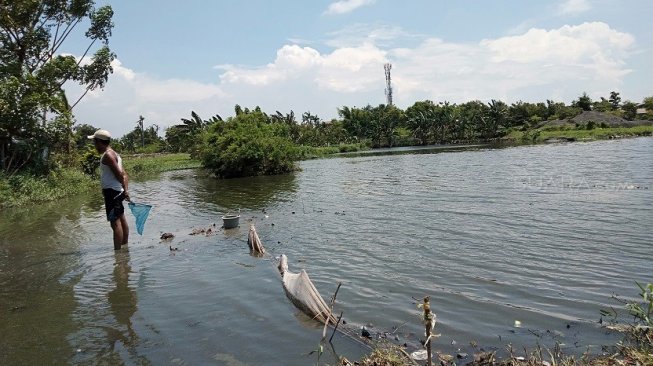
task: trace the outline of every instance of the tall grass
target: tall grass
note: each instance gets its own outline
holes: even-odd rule
[[[8,176],[0,173],[0,209],[32,203],[37,203],[51,201],[73,195],[87,192],[99,188],[98,182],[87,175],[76,169],[66,168],[51,171],[47,176],[36,176],[28,174],[16,174],[12,176]]]
[[[37,176],[25,173],[21,173],[10,176],[0,173],[0,209],[5,209],[11,207],[51,201],[94,190],[99,190],[99,179],[83,173],[81,169],[71,168],[61,168],[52,171],[47,176]],[[141,155],[123,156],[123,164],[130,177],[137,179],[141,177],[168,171],[195,168],[201,167],[200,161],[192,160],[188,154],[153,154],[151,155]]]
[[[350,144],[342,144],[331,146],[316,147],[303,145],[298,147],[299,157],[304,160],[320,158],[340,153],[363,151],[368,149],[368,146],[362,143],[354,143]]]
[[[190,155],[185,153],[179,153],[175,154],[160,154],[138,155],[123,155],[123,166],[130,177],[137,178],[168,171],[180,170],[197,168],[201,167],[201,162],[197,160],[191,159]]]

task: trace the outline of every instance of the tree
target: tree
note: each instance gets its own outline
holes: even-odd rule
[[[637,114],[637,105],[634,103],[630,101],[625,101],[622,106],[623,116],[624,119],[629,120],[633,120],[636,118]]]
[[[116,145],[121,147],[126,150],[132,152],[157,152],[161,150],[163,145],[163,140],[158,136],[159,126],[155,124],[153,124],[148,127],[143,127],[143,120],[139,119],[136,126],[133,130],[126,134],[117,141]]]
[[[619,93],[615,91],[612,91],[608,100],[611,105],[611,108],[614,112],[614,110],[618,110],[620,108],[621,98]]]
[[[641,118],[649,119],[649,120],[653,119],[653,97],[645,97],[642,102],[641,107],[644,108],[644,109],[646,113],[643,115],[641,115]]]
[[[381,146],[383,141],[386,146],[390,147],[394,146],[396,128],[402,123],[404,116],[402,110],[393,105],[380,105],[373,110],[374,119],[372,138],[376,146]]]
[[[614,109],[613,103],[609,100],[604,99],[606,98],[601,97],[601,101],[597,101],[593,102],[593,104],[592,109],[596,111],[605,113],[606,112],[614,110],[613,107]]]
[[[553,120],[562,119],[565,112],[566,107],[565,103],[560,102],[556,102],[552,100],[547,100],[546,104],[547,112],[547,120]]]
[[[347,132],[349,134],[359,140],[365,139],[369,137],[371,133],[373,121],[372,107],[369,105],[363,108],[351,107],[352,108],[346,106],[338,110],[338,114],[342,118],[343,126]]]
[[[88,142],[88,136],[93,135],[97,128],[91,125],[87,124],[77,124],[73,129],[75,142],[77,147],[80,148],[84,147]]]
[[[191,111],[191,118],[181,118],[182,124],[171,126],[166,129],[165,137],[166,147],[166,151],[179,152],[190,152],[193,156],[196,152],[197,148],[201,141],[201,134],[210,126],[214,124],[224,122],[221,116],[217,114],[207,120],[202,119],[195,111]],[[241,107],[236,106],[238,110]],[[240,113],[243,113],[242,108]]]
[[[487,113],[488,119],[490,122],[488,128],[486,128],[486,133],[488,137],[493,137],[497,134],[499,129],[504,128],[506,125],[508,113],[508,107],[506,103],[499,101],[493,99],[488,105],[489,109]]]
[[[307,125],[312,127],[316,127],[321,124],[321,120],[318,115],[314,115],[309,111],[302,113],[302,124]]]
[[[434,117],[436,106],[433,102],[429,100],[415,102],[411,107],[407,108],[405,112],[406,125],[412,132],[413,137],[415,138],[420,145],[425,145],[432,141],[430,136],[431,126],[434,120]]]
[[[167,128],[165,134],[166,150],[169,152],[188,152],[193,144],[193,142],[189,133],[187,125],[180,124],[182,125],[174,125]]]
[[[588,94],[584,92],[578,99],[572,103],[572,106],[580,108],[584,111],[591,111],[592,107],[592,101]]]
[[[522,125],[526,123],[530,120],[530,114],[528,104],[520,100],[514,103],[512,103],[508,111],[508,121],[510,126],[517,126]]]
[[[93,0],[14,0],[0,2],[0,168],[5,171],[17,169],[33,161],[32,157],[40,153],[46,147],[70,146],[72,142],[72,109],[89,91],[104,87],[112,70],[111,63],[116,55],[107,47],[113,26],[112,20],[113,12],[110,5],[95,9]],[[90,44],[79,58],[59,53],[60,48],[76,27],[86,20],[91,24],[84,34]],[[84,87],[83,95],[75,97],[71,106],[63,89],[65,82],[76,82]],[[101,44],[90,59],[86,57],[96,43]],[[53,137],[63,138],[67,141],[54,141]],[[21,158],[20,151],[28,151]]]
[[[228,119],[226,123],[211,125],[203,135],[203,143],[200,150],[200,157],[204,166],[214,172],[218,177],[227,178],[262,175],[270,175],[287,173],[295,169],[294,163],[298,156],[296,147],[285,134],[284,125],[279,123],[269,123],[267,115],[258,110],[247,113],[243,112],[235,117]]]

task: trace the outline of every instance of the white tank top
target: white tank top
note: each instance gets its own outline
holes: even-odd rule
[[[124,190],[121,183],[115,176],[113,172],[109,166],[102,163],[104,156],[106,152],[101,156],[100,172],[101,188],[104,189],[111,189],[122,192]],[[117,158],[118,166],[121,172],[123,171],[122,163],[122,159],[118,154],[114,152]]]

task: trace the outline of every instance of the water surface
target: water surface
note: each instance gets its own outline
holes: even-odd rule
[[[652,282],[653,270],[650,226],[653,221],[653,138],[494,149],[477,147],[463,151],[438,151],[337,158],[302,162],[302,171],[293,175],[231,180],[213,180],[196,171],[171,172],[131,185],[133,199],[155,205],[142,237],[133,232],[129,249],[114,253],[100,195],[81,196],[55,203],[0,213],[0,364],[77,363],[275,365],[303,365],[314,362],[321,329],[293,308],[284,295],[273,257],[283,253],[289,256],[291,270],[306,269],[326,299],[342,281],[336,309],[344,312],[350,330],[365,325],[374,333],[394,330],[401,343],[418,344],[422,329],[414,299],[429,295],[438,318],[436,349],[452,353],[474,341],[485,349],[559,342],[571,353],[582,353],[588,346],[595,352],[616,338],[598,325],[600,309],[614,304],[610,295],[636,296],[634,281]],[[219,227],[221,214],[241,209],[241,228],[209,235],[189,235],[195,227]],[[250,258],[246,244],[247,222],[254,223],[272,258]],[[367,350],[345,337],[336,337],[335,352],[354,358]],[[159,236],[166,231],[177,235],[171,243],[160,243]]]

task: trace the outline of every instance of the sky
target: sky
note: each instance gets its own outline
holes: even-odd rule
[[[251,108],[259,106],[268,113],[294,111],[297,116],[308,110],[326,120],[337,117],[337,109],[345,105],[360,107],[385,103],[384,63],[391,63],[395,105],[405,108],[420,100],[460,102],[497,99],[510,103],[518,101],[538,102],[549,99],[569,103],[586,91],[594,100],[618,90],[624,100],[639,102],[646,96],[653,96],[653,29],[650,25],[653,1],[647,0],[322,0],[115,0],[96,0],[96,6],[112,5],[115,25],[109,45],[118,57],[113,63],[113,73],[104,89],[90,92],[74,109],[76,121],[107,129],[118,137],[133,129],[140,115],[145,116],[145,125],[156,124],[163,131],[195,111],[206,120],[217,113],[225,118],[233,115],[235,104]],[[81,27],[68,41],[62,52],[80,56],[88,45]],[[76,100],[82,90],[78,85],[66,84],[68,100]]]

